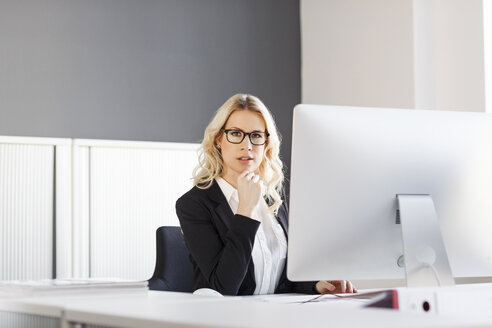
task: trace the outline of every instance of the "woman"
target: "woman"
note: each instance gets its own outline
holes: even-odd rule
[[[281,197],[283,182],[282,163],[279,158],[280,140],[272,115],[259,99],[251,95],[237,94],[228,99],[219,109],[205,131],[198,166],[194,172],[194,187],[176,202],[177,213],[194,268],[194,289],[210,288],[227,295],[243,295],[293,292],[308,293],[355,292],[349,281],[290,282],[286,277],[287,230],[288,210]]]

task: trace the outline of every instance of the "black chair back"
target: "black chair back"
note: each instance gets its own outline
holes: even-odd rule
[[[150,290],[174,291],[181,292],[193,292],[193,268],[189,258],[189,252],[185,243],[180,227],[170,226],[162,226],[157,229],[156,234],[156,264],[154,273],[152,277],[148,282]]]

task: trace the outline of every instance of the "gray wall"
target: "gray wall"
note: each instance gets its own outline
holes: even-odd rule
[[[205,127],[216,109],[231,95],[238,92],[252,93],[261,98],[274,114],[285,141],[282,149],[283,159],[288,164],[290,156],[292,109],[300,100],[300,51],[299,0],[0,0],[0,135],[114,139],[180,142],[200,142]]]

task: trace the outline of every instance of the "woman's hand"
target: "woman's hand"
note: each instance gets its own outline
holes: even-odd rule
[[[257,205],[261,195],[261,184],[259,179],[259,175],[255,175],[254,172],[245,171],[239,175],[237,181],[237,185],[238,197],[239,201],[237,213],[238,214],[251,218],[253,210]]]
[[[317,282],[315,287],[319,294],[326,294],[333,293],[331,294],[340,293],[357,293],[357,289],[353,286],[351,282],[346,280],[339,280],[335,281],[321,281]]]

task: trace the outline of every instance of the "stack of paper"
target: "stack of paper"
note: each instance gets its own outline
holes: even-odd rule
[[[148,285],[147,281],[133,281],[114,278],[94,278],[80,279],[71,278],[67,279],[54,279],[32,280],[22,280],[0,281],[0,297],[20,297],[59,294],[88,293],[86,292],[99,293],[101,292],[106,293],[111,292],[115,293],[126,292],[144,292],[148,291]]]

